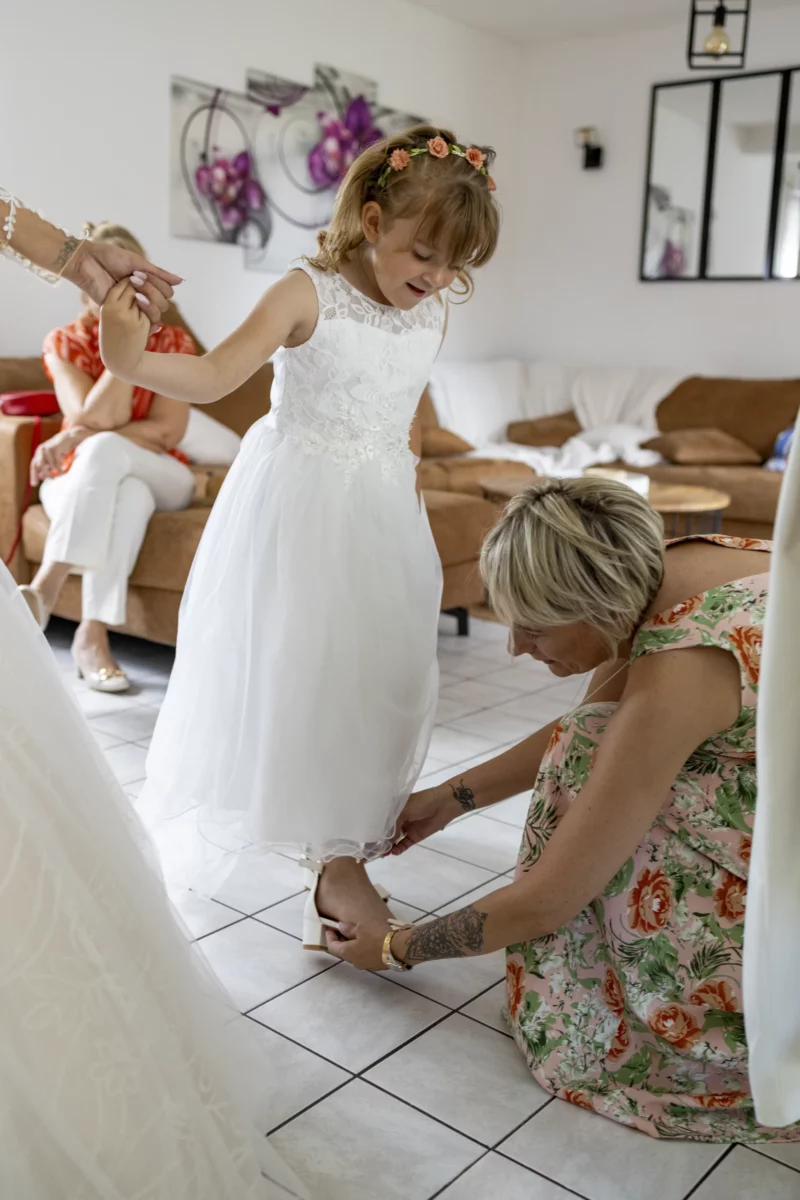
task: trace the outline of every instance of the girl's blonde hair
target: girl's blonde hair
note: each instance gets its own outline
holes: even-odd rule
[[[145,257],[145,253],[140,243],[128,229],[118,224],[111,222],[102,222],[96,226],[87,222],[84,226],[83,234],[91,240],[99,242],[112,243],[122,248]]]
[[[405,169],[386,171],[390,156],[397,150],[409,151],[426,147],[431,139],[442,138],[450,146],[458,142],[450,131],[420,124],[396,136],[379,141],[361,153],[350,168],[340,188],[330,226],[318,236],[319,253],[308,261],[321,270],[336,271],[365,240],[362,225],[362,209],[371,200],[379,204],[389,223],[412,216],[418,220],[416,236],[446,255],[450,263],[458,264],[462,295],[467,296],[473,291],[469,268],[481,267],[493,256],[498,240],[500,217],[488,172],[496,154],[490,147],[478,147],[484,156],[485,173],[475,169],[465,158],[452,153],[440,158],[427,153],[412,156]]]
[[[542,631],[579,622],[587,623],[603,635],[613,651],[633,633],[660,588],[664,571],[664,534],[662,520],[644,498],[623,483],[597,478],[541,480],[513,498],[483,544],[481,570],[493,609],[504,622],[525,629]]]

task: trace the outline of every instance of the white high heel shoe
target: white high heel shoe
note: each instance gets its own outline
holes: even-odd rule
[[[300,864],[303,874],[305,890],[312,890],[315,886],[315,879],[321,871],[322,864],[317,864],[310,860],[305,858],[300,860]],[[379,884],[373,882],[373,886],[377,894],[383,901],[388,903],[391,897],[390,893],[386,888]],[[316,871],[316,866],[320,866],[320,872]]]
[[[84,670],[76,662],[75,666],[78,679],[85,681],[90,689],[100,692],[111,693],[120,693],[129,690],[131,686],[130,681],[125,672],[120,667],[112,670],[105,668],[95,671]]]
[[[306,898],[302,924],[302,939],[303,949],[307,950],[327,952],[328,948],[325,943],[324,928],[339,929],[339,923],[320,916],[316,901],[317,890],[324,864],[314,860],[302,859],[300,864],[309,880],[308,893]]]
[[[46,630],[50,617],[50,612],[46,607],[39,594],[35,589],[28,585],[20,585],[17,590],[27,604],[39,627],[43,632]]]

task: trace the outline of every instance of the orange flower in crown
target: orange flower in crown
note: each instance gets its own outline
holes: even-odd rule
[[[496,183],[487,170],[485,153],[476,147],[464,148],[454,143],[450,143],[440,134],[426,141],[425,146],[416,146],[409,149],[397,148],[390,153],[377,181],[377,189],[382,189],[386,186],[392,173],[406,170],[412,158],[426,154],[437,159],[445,159],[451,155],[462,158],[486,178],[488,188],[492,192],[496,191]]]
[[[389,162],[392,169],[396,171],[402,171],[407,167],[410,161],[410,157],[408,153],[405,149],[399,148],[394,150],[390,157]]]
[[[441,135],[429,140],[427,144],[429,153],[434,157],[441,159],[447,157],[450,153],[450,147]]]

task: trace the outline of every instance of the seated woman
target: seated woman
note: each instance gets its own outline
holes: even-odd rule
[[[567,1100],[659,1137],[720,1141],[800,1140],[800,1126],[772,1130],[756,1122],[750,1091],[741,994],[743,923],[756,795],[755,730],[762,628],[769,587],[770,543],[719,536],[686,538],[664,549],[661,521],[645,500],[623,485],[590,478],[540,481],[511,502],[483,548],[482,566],[493,608],[511,628],[511,653],[530,655],[560,677],[596,671],[583,704],[510,750],[447,783],[412,796],[400,820],[399,853],[469,810],[486,808],[535,784],[514,882],[450,916],[392,933],[385,925],[347,927],[327,934],[332,952],[364,969],[483,954],[507,945],[508,1018],[515,1038],[539,1085]]]
[[[188,508],[194,492],[193,475],[176,449],[187,428],[189,405],[121,382],[105,370],[99,353],[97,305],[84,296],[84,311],[75,322],[48,335],[43,348],[45,369],[52,380],[64,419],[62,431],[38,448],[31,467],[32,484],[41,484],[40,500],[51,522],[41,567],[31,585],[21,589],[40,626],[44,628],[69,572],[82,571],[82,620],[74,637],[73,656],[79,673],[96,691],[126,691],[130,682],[111,655],[107,628],[125,624],[127,585],[153,512]],[[179,327],[164,325],[152,331],[147,349],[165,353],[196,353],[192,338]],[[91,238],[142,254],[142,247],[124,227],[106,223],[91,231]]]

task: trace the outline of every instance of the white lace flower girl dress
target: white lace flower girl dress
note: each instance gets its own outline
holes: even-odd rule
[[[175,666],[150,751],[140,810],[164,847],[166,871],[181,882],[213,892],[243,853],[270,846],[324,861],[342,854],[371,859],[389,847],[396,821],[427,753],[438,688],[436,645],[442,573],[426,514],[415,493],[415,460],[409,448],[409,427],[442,340],[445,306],[436,295],[407,311],[379,304],[359,292],[340,275],[303,265],[317,291],[320,317],[307,343],[276,354],[271,413],[250,429],[211,514],[196,556],[182,608]]]

